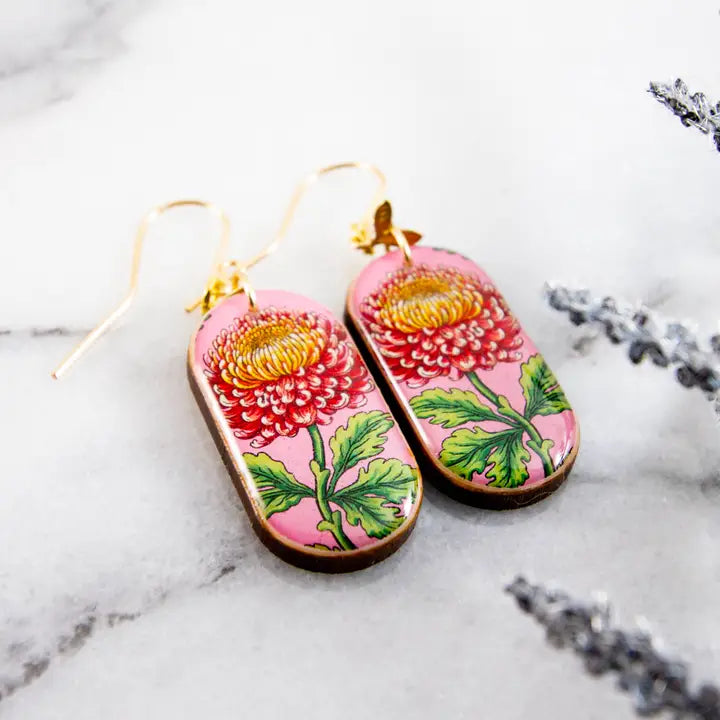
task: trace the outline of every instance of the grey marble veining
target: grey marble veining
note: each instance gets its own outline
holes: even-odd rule
[[[6,2],[1,6],[2,20],[0,24],[0,117],[12,117],[43,108],[50,104],[71,99],[78,85],[100,64],[116,56],[125,49],[121,33],[127,22],[134,17],[143,5],[135,0],[66,0],[60,3],[48,3],[41,0],[25,0],[21,3]]]
[[[708,0],[681,7],[670,0],[585,5],[562,0],[472,6],[463,2],[276,3],[249,7],[229,0],[94,4],[2,6],[0,74],[0,369],[0,693],[3,718],[54,718],[285,717],[289,706],[300,717],[578,718],[631,718],[631,706],[609,681],[585,677],[574,658],[554,653],[501,590],[518,572],[585,597],[597,588],[608,592],[626,627],[641,613],[702,681],[720,678],[720,445],[713,411],[701,394],[685,391],[652,365],[633,367],[616,347],[548,310],[541,299],[545,280],[585,286],[658,306],[667,317],[693,318],[704,336],[718,331],[717,282],[720,161],[703,137],[684,129],[645,92],[649,80],[681,76],[693,87],[720,88],[716,67],[717,8]],[[225,206],[234,221],[233,252],[246,256],[273,235],[295,182],[315,166],[350,158],[370,159],[385,169],[397,222],[422,232],[428,245],[450,247],[475,259],[490,273],[560,379],[579,416],[583,443],[573,475],[552,498],[518,512],[493,513],[462,506],[429,487],[415,534],[397,554],[367,571],[344,577],[316,576],[288,567],[256,540],[187,386],[184,363],[188,338],[198,322],[181,309],[200,289],[209,264],[215,229],[196,213],[177,213],[148,237],[136,307],[62,382],[52,383],[48,373],[76,341],[121,299],[126,286],[134,226],[150,206],[179,197],[199,196]],[[371,188],[360,179],[342,178],[315,188],[281,252],[252,271],[256,286],[302,292],[341,313],[345,289],[367,260],[347,245],[348,227],[362,212]]]

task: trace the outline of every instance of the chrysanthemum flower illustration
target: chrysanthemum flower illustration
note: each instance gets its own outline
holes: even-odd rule
[[[375,293],[366,298],[361,308],[363,319],[394,376],[412,387],[424,386],[432,377],[449,376],[453,379],[480,369],[490,369],[500,362],[513,362],[521,359],[519,349],[523,342],[518,323],[495,288],[476,277],[452,268],[415,265],[395,270]]]
[[[236,319],[216,337],[205,357],[206,373],[222,407],[225,417],[237,438],[252,439],[252,446],[263,447],[278,437],[294,437],[300,429],[328,423],[333,414],[342,408],[355,408],[365,404],[365,396],[373,387],[369,374],[342,326],[321,315],[311,312],[296,312],[269,307]]]

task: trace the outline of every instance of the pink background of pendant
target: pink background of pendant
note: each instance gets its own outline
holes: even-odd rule
[[[404,258],[400,251],[391,251],[369,263],[361,272],[351,287],[348,297],[349,307],[357,328],[366,342],[375,349],[375,355],[383,367],[383,371],[417,430],[423,443],[431,452],[436,462],[441,449],[443,441],[457,429],[477,427],[478,423],[472,422],[454,428],[445,428],[415,416],[409,404],[410,399],[431,388],[449,390],[453,388],[475,392],[471,382],[464,375],[456,380],[441,376],[429,380],[427,384],[420,387],[412,387],[394,377],[362,320],[361,305],[364,299],[376,291],[391,274],[404,266]],[[524,341],[520,348],[521,358],[515,362],[499,362],[490,370],[476,370],[479,378],[498,394],[506,396],[514,407],[522,408],[525,403],[519,381],[521,364],[540,351],[521,327],[520,335]],[[543,438],[551,439],[554,444],[549,452],[557,470],[578,442],[577,423],[572,409],[555,415],[537,416],[532,420]],[[412,249],[413,262],[433,268],[442,267],[454,268],[468,275],[473,275],[497,288],[487,274],[471,260],[453,252],[415,245]],[[546,476],[541,460],[535,453],[531,453],[531,459],[527,466],[530,476],[521,487],[508,489],[504,492],[522,491],[545,480]],[[486,420],[480,426],[487,431],[501,430],[504,425]],[[476,474],[472,478],[473,485],[487,485],[491,479]]]
[[[189,352],[192,373],[219,429],[234,464],[243,478],[248,495],[252,498],[258,518],[268,523],[278,536],[301,546],[311,546],[318,543],[336,550],[337,544],[331,532],[316,530],[322,519],[314,498],[305,498],[285,512],[277,512],[265,521],[262,501],[250,475],[242,455],[247,452],[255,454],[262,452],[283,463],[299,482],[313,488],[316,482],[309,466],[313,453],[312,440],[306,429],[300,428],[295,437],[278,437],[263,447],[254,447],[249,439],[237,438],[228,424],[217,398],[207,378],[205,357],[213,342],[220,332],[231,325],[234,319],[246,315],[248,308],[247,297],[241,293],[229,297],[220,303],[206,315],[191,344]],[[421,486],[418,472],[414,496],[403,504],[404,521],[402,525],[387,537],[380,539],[368,536],[360,525],[354,526],[344,522],[345,533],[358,549],[367,550],[376,545],[385,544],[397,535],[406,533],[414,522],[421,496]],[[361,407],[344,408],[334,413],[329,424],[318,426],[323,440],[328,468],[331,462],[332,454],[328,442],[338,428],[347,424],[348,419],[356,413],[377,410],[387,413],[391,412],[374,382]],[[340,324],[327,308],[305,297],[284,291],[278,290],[257,292],[258,307],[262,310],[271,307],[281,310],[310,311],[326,317]],[[387,434],[387,440],[381,453],[373,458],[387,459],[396,458],[417,470],[417,464],[398,426],[394,424]],[[338,484],[337,490],[353,482],[359,468],[367,465],[369,461],[364,461],[343,476]],[[314,548],[307,547],[307,553],[318,553]],[[347,339],[354,347],[355,343],[348,335]],[[357,362],[364,363],[358,353]],[[332,552],[333,556],[347,554]]]

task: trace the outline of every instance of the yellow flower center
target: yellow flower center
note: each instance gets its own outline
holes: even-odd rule
[[[271,320],[251,327],[241,335],[235,336],[231,351],[227,358],[229,364],[223,372],[223,379],[239,388],[248,388],[292,374],[301,368],[318,362],[324,343],[324,336],[319,330],[296,318],[283,317]]]
[[[405,333],[412,333],[425,328],[439,328],[473,318],[480,312],[483,301],[482,295],[474,288],[463,284],[453,276],[409,276],[387,289],[385,295],[381,300],[380,318],[386,326],[394,327]]]

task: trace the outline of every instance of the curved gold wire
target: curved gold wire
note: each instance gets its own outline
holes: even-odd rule
[[[372,225],[375,211],[385,198],[387,183],[386,176],[378,167],[370,163],[354,161],[349,161],[326,166],[314,171],[306,176],[297,186],[285,212],[280,228],[272,242],[243,266],[248,269],[274,251],[286,236],[298,207],[302,199],[310,188],[325,175],[333,172],[347,169],[364,170],[374,175],[378,181],[378,186],[370,206],[359,224],[362,229],[369,229]],[[406,262],[411,263],[412,259],[410,246],[401,230],[393,229],[393,235],[398,246],[403,252]]]
[[[230,231],[230,223],[229,219],[222,209],[212,203],[200,200],[188,199],[175,201],[156,207],[149,211],[142,220],[136,233],[132,258],[129,289],[126,295],[117,307],[75,347],[72,351],[50,375],[55,379],[59,379],[120,317],[126,313],[133,301],[137,291],[140,263],[144,241],[150,225],[157,220],[159,216],[172,209],[180,207],[191,206],[203,207],[209,211],[221,221],[222,225],[221,237],[215,255],[214,268],[220,266],[227,253]]]

